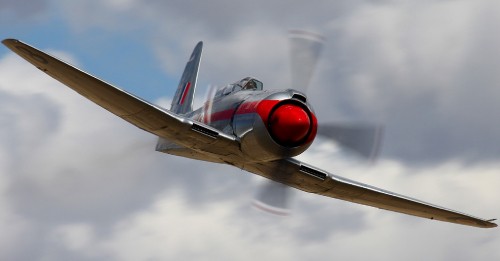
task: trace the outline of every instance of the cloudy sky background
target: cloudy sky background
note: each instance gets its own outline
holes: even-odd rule
[[[209,84],[220,86],[250,75],[262,80],[267,88],[287,88],[289,81],[287,30],[295,27],[323,33],[327,40],[309,95],[321,122],[381,122],[386,129],[381,159],[373,167],[355,162],[333,144],[320,140],[301,159],[336,174],[485,218],[500,217],[500,179],[500,54],[499,50],[500,2],[492,0],[404,1],[317,1],[313,3],[254,1],[163,1],[113,0],[65,1],[61,0],[29,1],[0,0],[0,32],[2,38],[17,38],[43,49],[141,97],[168,105],[185,63],[197,40],[205,43],[199,79],[198,100],[202,100]],[[480,229],[420,219],[299,192],[294,192],[293,215],[285,218],[270,216],[250,207],[252,195],[261,179],[243,171],[225,166],[192,161],[154,152],[155,137],[141,131],[91,103],[39,71],[4,48],[0,48],[0,247],[0,260],[185,260],[202,259],[235,260],[306,259],[373,260],[500,260],[500,233],[498,229]]]

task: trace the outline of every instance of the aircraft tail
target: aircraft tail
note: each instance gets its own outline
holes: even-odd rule
[[[193,103],[199,67],[202,51],[203,43],[200,41],[195,47],[186,65],[174,97],[172,101],[170,112],[171,111],[178,114],[184,114],[193,111]],[[156,151],[166,152],[172,150],[179,149],[178,145],[164,138],[159,137],[156,147]]]
[[[173,100],[171,106],[171,111],[180,114],[184,114],[193,111],[193,103],[199,67],[202,51],[203,43],[200,41],[196,46],[193,51],[191,55],[189,60],[186,65],[182,76]]]

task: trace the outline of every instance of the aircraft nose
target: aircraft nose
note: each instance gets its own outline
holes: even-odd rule
[[[273,111],[268,123],[269,129],[273,137],[279,144],[290,147],[297,145],[307,137],[311,128],[311,119],[307,111],[301,106],[291,103],[293,104],[285,104],[281,105]]]

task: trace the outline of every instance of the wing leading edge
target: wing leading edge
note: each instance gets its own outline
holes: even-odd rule
[[[365,205],[397,212],[420,217],[465,225],[486,228],[498,227],[492,220],[485,220],[418,200],[381,189],[334,175],[301,162],[295,159],[285,159],[277,161],[258,163],[243,166],[244,169],[254,173],[274,180],[304,191],[330,197]],[[277,175],[276,170],[279,170],[281,174]]]
[[[184,117],[154,105],[105,82],[66,63],[18,40],[12,39],[5,39],[2,43],[39,69],[100,106],[141,129],[170,140],[178,144],[198,151],[216,153],[222,151],[237,154],[239,146],[235,137],[221,132],[211,127]]]
[[[139,128],[199,152],[206,152],[217,155],[232,155],[242,158],[238,142],[234,136],[225,134],[211,127],[176,114],[147,102],[107,83],[49,55],[15,39],[7,39],[2,41],[6,46],[36,67],[88,99]],[[234,164],[246,170],[304,191],[388,210],[421,217],[477,227],[489,228],[498,226],[490,220],[485,220],[430,204],[367,185],[337,176],[315,168],[294,159],[285,159],[270,162],[243,164]]]

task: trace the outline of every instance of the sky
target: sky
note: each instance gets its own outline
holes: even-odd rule
[[[500,2],[494,0],[354,1],[200,1],[114,0],[65,1],[61,0],[0,0],[0,34],[2,38],[17,38],[63,59],[119,87],[155,103],[168,107],[187,59],[198,41],[205,41],[196,97],[198,105],[203,101],[209,85],[221,86],[251,75],[262,81],[265,89],[285,89],[290,86],[288,61],[287,30],[298,28],[320,33],[327,39],[308,94],[320,122],[358,122],[381,123],[385,128],[384,141],[379,160],[372,165],[356,161],[332,142],[319,138],[300,159],[338,175],[487,219],[500,217],[500,173],[500,119],[496,114],[500,109],[500,33]],[[154,152],[156,137],[142,131],[95,105],[39,71],[4,47],[0,49],[0,260],[325,260],[500,260],[500,230],[475,228],[417,218],[296,191],[293,195],[293,214],[287,217],[275,217],[251,207],[252,198],[262,178],[228,166],[194,161]]]

